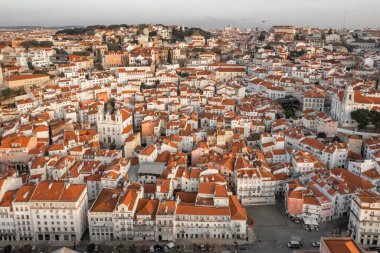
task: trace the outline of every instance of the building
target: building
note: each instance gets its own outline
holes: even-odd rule
[[[223,81],[223,82],[231,80],[237,77],[245,77],[246,75],[246,68],[232,67],[230,68],[220,68],[215,71],[215,76],[217,81]]]
[[[127,54],[126,56],[125,52],[119,51],[106,51],[102,56],[101,61],[104,68],[116,67],[120,67],[125,65],[127,61]]]
[[[38,86],[42,85],[51,79],[50,78],[49,76],[44,74],[30,74],[28,75],[18,75],[12,76],[6,79],[5,81],[5,85],[10,88],[19,88],[28,86]]]
[[[337,237],[322,237],[321,240],[321,244],[319,252],[322,253],[333,253],[337,252],[342,253],[364,253],[364,251],[351,239],[353,238]]]
[[[236,196],[232,196],[225,185],[207,182],[200,187],[200,191],[193,194],[197,197],[188,199],[185,194],[179,194],[175,200],[160,200],[152,198],[142,198],[144,191],[143,187],[138,183],[134,183],[126,187],[124,190],[120,188],[110,189],[103,189],[98,198],[90,209],[88,214],[90,238],[94,241],[125,240],[137,240],[141,241],[156,240],[174,240],[181,238],[202,238],[227,239],[246,240],[248,236],[248,218],[245,208],[242,207]]]
[[[1,141],[0,150],[0,161],[3,165],[14,166],[20,170],[27,170],[28,164],[30,157],[28,154],[32,149],[36,147],[37,143],[37,137],[33,136],[25,137],[27,136],[10,136],[5,138]]]
[[[119,147],[124,144],[126,139],[133,134],[133,128],[132,115],[129,110],[124,108],[125,109],[117,109],[112,113],[105,111],[99,111],[97,117],[97,127],[99,135],[99,140],[109,146],[109,145],[113,144]]]
[[[305,93],[303,97],[303,110],[314,109],[318,111],[323,111],[324,109],[325,95],[323,91],[321,90],[315,89],[317,90],[310,90]]]
[[[332,99],[331,109],[331,113],[332,117],[338,120],[339,124],[345,127],[353,127],[357,126],[356,121],[351,118],[351,112],[352,112],[358,109],[366,109],[370,111],[374,108],[377,108],[380,104],[380,98],[377,96],[370,96],[360,91],[356,91],[352,85],[347,85],[345,91],[334,95]]]
[[[85,184],[71,184],[60,181],[43,181],[37,185],[29,201],[30,207],[30,217],[34,234],[34,240],[41,241],[80,241],[85,229],[87,226],[87,215],[88,207],[87,188]]]
[[[378,193],[367,191],[362,191],[355,196],[351,202],[351,206],[349,222],[349,231],[351,235],[355,242],[366,247],[376,246],[380,246],[379,234],[380,232],[379,228],[380,224],[380,196]]]
[[[3,233],[6,232],[11,236],[7,239],[14,240],[53,241],[69,241],[76,242],[80,241],[87,226],[87,221],[86,217],[88,208],[87,189],[86,185],[82,184],[71,184],[60,181],[51,181],[47,180],[35,185],[24,185],[15,190],[9,190],[5,192],[0,203],[0,207],[6,215],[2,215],[0,218],[2,224],[7,224],[13,228],[3,227]]]
[[[235,162],[234,182],[236,191],[236,195],[243,205],[266,204],[271,204],[275,203],[275,195],[276,179],[271,172],[262,167],[257,167],[249,163],[247,159],[243,158],[237,158]]]

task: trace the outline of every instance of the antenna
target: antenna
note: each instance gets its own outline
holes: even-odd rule
[[[265,23],[271,20],[263,20],[261,21],[263,25],[263,31],[265,31]]]
[[[344,16],[343,29],[345,29],[346,19],[346,12],[344,12]]]

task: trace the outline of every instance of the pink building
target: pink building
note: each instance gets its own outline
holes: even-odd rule
[[[290,191],[287,200],[287,212],[290,217],[299,217],[301,218],[303,214],[303,207],[304,201],[303,197],[304,191]]]

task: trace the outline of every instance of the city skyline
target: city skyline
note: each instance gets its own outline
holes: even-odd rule
[[[0,0],[0,253],[84,252],[120,253],[229,252],[282,253],[291,252],[330,253],[359,253],[380,252],[380,22],[377,18],[380,0],[347,1],[309,0],[195,0],[191,1],[157,0],[124,1],[120,0]]]
[[[283,24],[309,26],[326,28],[331,27],[339,28],[344,26],[348,28],[362,28],[367,27],[378,28],[380,23],[377,19],[376,10],[380,7],[380,3],[375,0],[368,0],[362,1],[362,5],[358,7],[353,0],[345,1],[344,6],[337,1],[333,2],[325,0],[315,1],[302,1],[298,0],[284,1],[275,0],[250,2],[243,0],[232,1],[222,0],[217,1],[213,0],[203,1],[197,0],[193,1],[191,6],[185,6],[183,1],[164,0],[153,2],[146,0],[132,3],[118,0],[113,0],[105,2],[97,0],[93,1],[85,0],[79,2],[72,0],[66,1],[64,7],[59,1],[35,0],[25,2],[21,0],[10,1],[0,0],[2,8],[0,20],[0,26],[23,26],[28,25],[49,27],[54,26],[84,26],[98,24],[106,24],[129,23],[133,24],[146,23],[183,24],[187,26],[196,26],[204,28],[220,28],[229,24],[244,27],[262,27],[261,20],[268,20],[266,27]],[[15,11],[19,15],[12,15]],[[185,8],[185,11],[177,11]]]

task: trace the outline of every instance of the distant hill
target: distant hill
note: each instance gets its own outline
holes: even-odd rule
[[[137,26],[142,30],[149,25],[143,24],[133,25],[121,24],[117,25],[113,24],[115,25],[108,25],[110,26],[102,25],[95,25],[84,27],[77,27],[66,29],[60,29],[56,34],[78,35],[82,35],[86,34],[89,35],[93,35],[95,30],[98,29],[118,29],[122,27],[128,28]],[[191,28],[185,27],[184,30],[178,29],[173,29],[173,39],[178,41],[185,40],[183,39],[187,36],[191,36],[195,31],[197,31],[202,35],[206,37],[207,39],[211,37],[211,33],[200,28]]]

